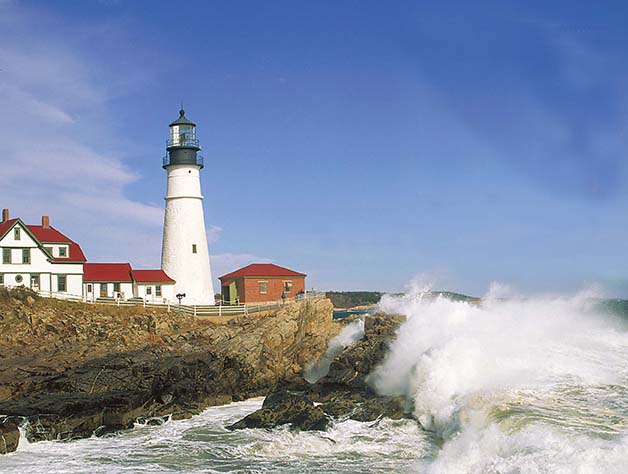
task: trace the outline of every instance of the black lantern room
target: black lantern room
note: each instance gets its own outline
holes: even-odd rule
[[[196,125],[185,117],[185,112],[182,108],[179,112],[179,118],[169,125],[170,131],[170,136],[166,143],[167,156],[163,158],[163,168],[175,165],[194,165],[203,167],[203,157],[197,156],[197,152],[201,149],[196,134]]]

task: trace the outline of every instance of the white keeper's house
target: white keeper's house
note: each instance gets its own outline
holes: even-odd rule
[[[114,299],[127,300],[135,299],[153,303],[166,303],[175,301],[174,288],[175,281],[162,270],[134,270],[129,263],[88,263],[80,245],[50,225],[49,216],[42,216],[41,225],[27,225],[19,218],[10,218],[8,209],[3,209],[0,224],[0,284],[9,287],[25,286],[43,295],[61,298],[79,297],[87,301]]]

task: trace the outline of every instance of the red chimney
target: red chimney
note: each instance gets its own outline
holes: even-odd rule
[[[2,221],[3,223],[9,220],[9,209],[6,209],[6,208],[2,210]]]
[[[49,216],[42,216],[42,228],[46,229],[50,228],[50,220]]]

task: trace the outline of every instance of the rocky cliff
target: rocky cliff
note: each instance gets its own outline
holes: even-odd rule
[[[232,429],[253,428],[271,428],[288,423],[293,429],[310,430],[325,430],[333,420],[352,419],[358,421],[374,421],[384,417],[395,419],[411,418],[409,402],[402,397],[391,397],[379,396],[370,386],[369,377],[372,372],[384,359],[390,344],[395,338],[399,327],[406,319],[402,316],[379,313],[364,317],[364,334],[362,339],[349,345],[332,360],[327,374],[313,384],[298,378],[288,385],[267,396],[261,409],[228,427]]]
[[[319,358],[338,329],[332,318],[333,309],[329,300],[305,301],[287,305],[276,310],[240,318],[221,324],[185,315],[141,308],[119,308],[35,298],[26,291],[2,291],[0,298],[0,436],[0,453],[5,445],[12,447],[16,424],[28,424],[28,440],[70,439],[127,428],[137,419],[171,415],[175,418],[188,417],[208,406],[268,393],[298,377],[305,363]]]

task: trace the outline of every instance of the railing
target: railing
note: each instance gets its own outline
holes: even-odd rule
[[[199,140],[195,138],[190,138],[185,135],[180,135],[172,139],[166,139],[166,147],[178,146],[185,147],[199,147]]]
[[[156,308],[197,316],[238,316],[265,311],[277,308],[289,303],[306,300],[312,300],[326,298],[325,293],[317,292],[308,292],[287,300],[258,304],[227,305],[223,304],[215,305],[184,305],[174,304],[170,302],[160,303],[153,303],[145,301],[131,300],[126,300],[119,298],[99,298],[92,300],[84,296],[70,294],[66,293],[46,291],[39,291],[40,296],[92,304],[99,304],[112,306]]]
[[[171,162],[171,159],[169,155],[165,155],[162,159],[163,166],[168,166],[172,164],[193,164],[198,165],[196,166],[204,167],[204,159],[202,156],[198,155],[196,156],[195,160],[183,161],[176,160],[178,161],[174,163]]]

